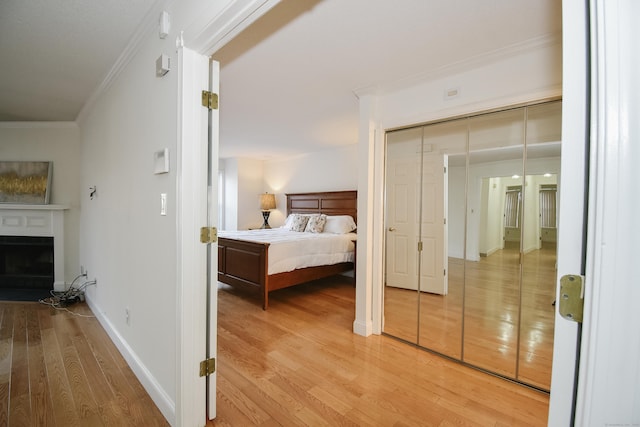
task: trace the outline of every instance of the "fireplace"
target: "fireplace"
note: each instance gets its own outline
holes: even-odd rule
[[[64,238],[64,211],[69,207],[58,205],[30,205],[0,204],[0,261],[0,283],[22,284],[14,287],[36,287],[45,286],[56,291],[66,291],[65,279]]]
[[[53,289],[54,277],[54,252],[53,237],[13,236],[0,236],[0,288],[31,289]]]

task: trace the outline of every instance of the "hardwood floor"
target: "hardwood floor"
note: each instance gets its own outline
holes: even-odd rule
[[[168,424],[95,318],[78,316],[37,303],[0,302],[0,426],[20,426],[167,426]],[[84,316],[90,316],[91,312],[84,303],[69,306],[69,309]]]
[[[555,314],[553,305],[556,279],[555,261],[556,257],[555,247],[533,251],[525,255],[521,273],[519,263],[519,250],[499,250],[488,257],[483,257],[477,262],[449,258],[449,293],[445,296],[390,287],[385,287],[385,332],[473,365],[523,382],[546,390],[550,389]]]
[[[548,395],[469,368],[385,336],[362,337],[352,333],[355,291],[351,277],[326,279],[275,292],[271,295],[269,311],[262,311],[257,295],[220,284],[219,301],[217,419],[209,422],[207,426],[251,426],[256,425],[313,426],[332,425],[377,426],[544,426],[547,418]],[[167,426],[166,422],[95,318],[79,317],[35,303],[0,303],[0,425],[19,426]],[[69,308],[84,315],[92,314],[83,303]]]
[[[219,284],[217,420],[209,422],[208,426],[292,425],[303,426],[342,425],[365,426],[542,426],[547,424],[548,395],[461,365],[386,336],[361,337],[352,333],[355,291],[351,278],[330,278],[271,293],[269,311],[262,311],[259,298],[254,294]]]

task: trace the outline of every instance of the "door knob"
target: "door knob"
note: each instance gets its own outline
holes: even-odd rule
[[[396,228],[394,227],[389,227],[388,231],[390,231],[391,232],[396,230]]]

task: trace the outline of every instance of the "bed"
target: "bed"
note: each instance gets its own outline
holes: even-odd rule
[[[241,238],[225,237],[222,231],[218,241],[218,281],[229,285],[250,287],[259,290],[262,297],[262,304],[264,311],[268,308],[270,292],[318,279],[331,276],[354,269],[355,261],[355,254],[351,257],[352,261],[300,268],[273,274],[269,274],[269,248],[272,243],[254,241],[249,238]],[[357,216],[357,191],[336,191],[334,192],[323,192],[286,194],[287,202],[287,216],[294,214],[324,214],[330,216],[350,215],[355,223]],[[355,253],[355,241],[352,245]]]

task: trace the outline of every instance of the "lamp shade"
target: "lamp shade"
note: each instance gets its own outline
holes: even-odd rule
[[[260,209],[264,211],[270,210],[276,208],[275,195],[273,194],[266,193],[260,195]]]

